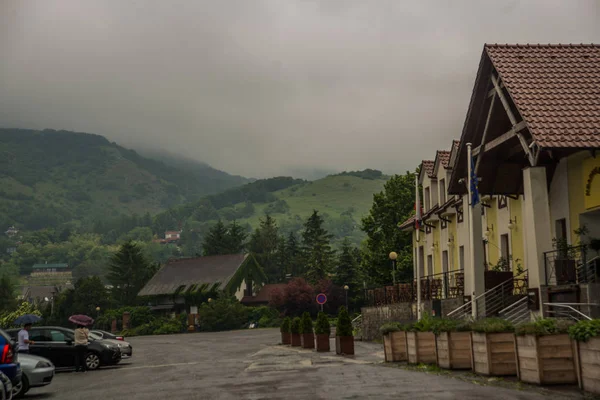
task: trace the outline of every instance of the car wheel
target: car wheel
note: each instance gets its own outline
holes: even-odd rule
[[[27,375],[22,375],[22,378],[18,385],[13,386],[13,397],[16,398],[22,398],[29,390],[30,389],[28,380],[26,376]]]
[[[87,354],[85,360],[87,370],[95,370],[99,368],[100,364],[100,359],[98,355],[98,354],[91,352]]]

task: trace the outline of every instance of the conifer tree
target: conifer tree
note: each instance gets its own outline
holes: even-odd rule
[[[305,277],[310,283],[315,283],[325,278],[331,270],[334,263],[334,259],[335,251],[331,249],[330,241],[332,236],[323,228],[324,220],[315,209],[304,225],[304,230],[302,233],[302,257],[305,267]]]

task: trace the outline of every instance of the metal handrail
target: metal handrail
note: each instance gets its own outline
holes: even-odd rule
[[[523,297],[523,298],[518,300],[510,305],[499,311],[498,314],[506,313],[507,311],[508,310],[521,304],[528,301],[528,297]]]
[[[469,306],[476,304],[476,301],[491,292],[501,287],[505,284],[509,282],[513,283],[515,279],[520,276],[525,274],[529,270],[525,270],[520,273],[521,274],[516,275],[494,287],[474,298],[469,302],[464,304],[447,314],[447,318],[451,316],[460,310]]]
[[[543,305],[555,307],[563,307],[575,312],[588,320],[592,320],[593,319],[570,305],[593,305],[600,306],[599,304],[573,303],[543,303]],[[551,313],[554,310],[550,310]]]

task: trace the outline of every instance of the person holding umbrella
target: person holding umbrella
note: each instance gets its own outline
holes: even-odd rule
[[[29,339],[29,331],[32,325],[32,323],[26,323],[23,327],[18,333],[18,352],[20,353],[24,353],[28,354],[29,352],[29,345],[33,345],[35,342]]]
[[[89,331],[84,325],[78,325],[74,332],[74,336],[75,354],[76,357],[75,362],[75,372],[86,372],[86,368],[85,357],[87,350]]]

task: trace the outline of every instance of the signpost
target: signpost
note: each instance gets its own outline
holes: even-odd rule
[[[321,307],[321,311],[323,311],[323,306],[327,301],[327,296],[323,293],[319,293],[316,297],[316,301]]]

